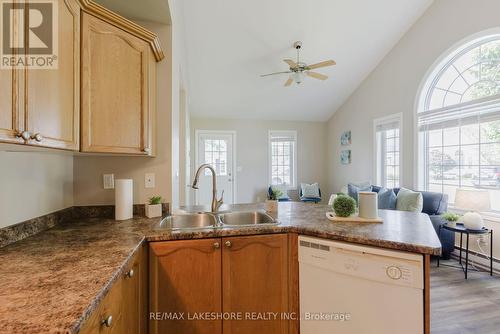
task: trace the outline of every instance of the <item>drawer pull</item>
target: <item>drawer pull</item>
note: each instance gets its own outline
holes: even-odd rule
[[[42,142],[44,138],[43,137],[40,133],[37,133],[33,135],[29,138],[33,140],[34,140],[38,142]]]
[[[106,326],[106,327],[110,327],[112,326],[112,322],[113,318],[112,315],[109,315],[108,317],[103,320],[102,319],[102,324]]]
[[[128,278],[132,278],[134,275],[134,270],[132,269],[130,269],[126,274],[125,276]]]
[[[29,132],[27,131],[21,131],[23,132],[18,132],[14,135],[18,138],[22,138],[26,143],[31,137],[31,136]]]
[[[226,240],[225,245],[227,248],[231,248],[232,244],[231,241],[227,241]]]
[[[215,249],[219,249],[220,247],[220,243],[219,242],[215,242],[213,245],[213,246]]]

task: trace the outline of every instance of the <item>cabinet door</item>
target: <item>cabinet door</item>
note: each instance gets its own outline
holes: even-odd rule
[[[124,274],[123,291],[123,303],[124,301],[123,312],[126,316],[124,319],[125,326],[129,333],[147,333],[147,297],[148,291],[147,287],[148,269],[147,271],[148,262],[146,244],[140,248]]]
[[[81,151],[87,152],[134,154],[149,155],[152,151],[150,140],[151,125],[150,114],[150,92],[153,88],[150,83],[150,69],[152,58],[149,44],[116,27],[90,15],[83,13],[82,18],[82,139]]]
[[[25,71],[25,85],[27,101],[25,105],[26,111],[25,129],[33,136],[38,134],[37,139],[30,140],[28,144],[33,145],[72,150],[79,150],[79,129],[80,101],[79,97],[80,81],[80,9],[76,0],[62,0],[56,2],[58,6],[58,68],[53,70],[35,69]]]
[[[289,309],[288,244],[287,234],[276,234],[274,235],[248,236],[242,237],[223,238],[222,267],[223,287],[223,312],[241,312],[243,320],[223,321],[223,333],[227,334],[232,333],[288,333],[288,321],[280,318],[282,313],[287,313]],[[278,313],[277,320],[253,320],[246,317],[247,311],[256,316],[267,315],[271,312]]]
[[[211,312],[221,312],[221,260],[220,239],[202,239],[198,240],[191,240],[160,242],[150,243],[150,312],[161,312],[161,318],[150,320],[149,327],[151,333],[183,334],[187,333],[208,334],[221,333],[222,327],[221,320],[188,320],[188,314]],[[184,320],[179,318],[183,316]]]
[[[22,139],[17,137],[16,135],[24,130],[24,121],[22,118],[22,113],[18,112],[19,100],[19,80],[20,70],[6,68],[4,69],[0,69],[0,142],[21,143],[25,143]],[[18,15],[14,14],[14,18],[12,22],[11,30],[16,37],[19,32],[17,23],[19,19]]]

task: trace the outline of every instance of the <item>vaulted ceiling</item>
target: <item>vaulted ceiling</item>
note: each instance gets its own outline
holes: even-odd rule
[[[182,0],[187,57],[187,73],[189,80],[190,111],[195,117],[238,118],[323,121],[328,119],[346,100],[432,2],[431,0],[224,0]],[[330,76],[328,80],[323,81],[307,78],[300,84],[285,88],[286,74],[262,78],[259,74],[288,70],[287,66],[282,60],[296,55],[291,43],[297,40],[303,41],[301,57],[307,64],[333,58],[338,65],[316,71]]]

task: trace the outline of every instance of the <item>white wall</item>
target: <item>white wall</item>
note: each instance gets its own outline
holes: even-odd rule
[[[1,151],[2,147],[0,145],[0,228],[50,213],[73,205],[73,155],[58,151],[53,153],[45,152],[17,152]]]
[[[268,140],[269,130],[297,130],[297,183],[304,182],[310,183],[319,182],[323,195],[323,199],[328,199],[329,190],[327,186],[326,163],[325,158],[327,149],[326,136],[326,122],[303,122],[281,121],[214,119],[207,119],[191,118],[191,155],[193,160],[195,155],[195,130],[231,130],[236,131],[236,166],[241,168],[241,172],[236,171],[237,186],[236,203],[249,203],[265,200],[269,183],[268,146]],[[195,170],[198,166],[196,162],[192,161],[192,165]]]
[[[328,182],[331,189],[337,191],[348,181],[373,180],[373,119],[399,112],[403,112],[403,142],[402,153],[403,171],[402,186],[414,187],[414,175],[416,162],[414,158],[415,145],[413,136],[414,124],[415,101],[419,86],[428,70],[439,57],[457,42],[480,31],[500,26],[500,2],[495,0],[439,0],[434,3],[396,45],[337,112],[332,116],[328,123],[328,142],[332,144],[332,149],[328,151]],[[340,150],[339,137],[343,130],[352,130],[352,164],[345,166],[340,165]]]

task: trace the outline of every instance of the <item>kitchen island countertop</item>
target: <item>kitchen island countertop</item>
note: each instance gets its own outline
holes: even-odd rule
[[[125,269],[141,244],[145,242],[274,233],[294,233],[335,240],[429,255],[440,255],[441,245],[427,214],[382,210],[378,211],[384,223],[340,223],[327,220],[324,213],[330,209],[325,205],[291,202],[279,204],[279,214],[273,216],[279,220],[280,225],[211,229],[192,231],[171,231],[158,229],[159,218],[151,219],[138,217],[120,222],[111,219],[91,218],[69,221],[31,237],[0,248],[0,262],[3,266],[0,275],[0,333],[78,332],[82,324],[89,316]],[[222,210],[244,211],[264,209],[262,204],[224,206]],[[187,207],[183,212],[204,210],[199,207]]]

